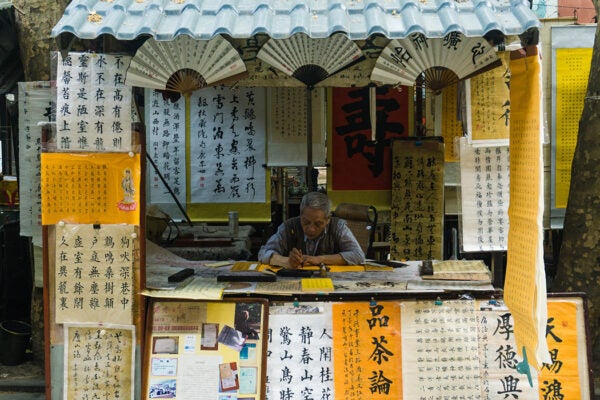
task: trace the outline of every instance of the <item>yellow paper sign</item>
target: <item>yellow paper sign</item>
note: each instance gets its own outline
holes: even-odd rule
[[[56,224],[60,222],[88,224],[99,223],[123,223],[139,225],[140,215],[139,207],[140,179],[140,159],[139,154],[131,156],[125,153],[97,153],[85,154],[41,153],[42,225]]]

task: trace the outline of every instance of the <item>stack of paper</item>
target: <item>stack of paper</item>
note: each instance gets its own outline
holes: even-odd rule
[[[433,275],[422,275],[421,279],[448,280],[475,281],[482,281],[491,282],[491,272],[482,260],[446,260],[446,261],[433,262]]]

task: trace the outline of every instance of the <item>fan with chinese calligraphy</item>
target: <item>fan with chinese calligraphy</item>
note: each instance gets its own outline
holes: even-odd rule
[[[343,34],[338,33],[326,38],[310,38],[307,34],[299,33],[285,39],[271,39],[258,52],[257,57],[272,66],[304,83],[307,87],[311,87],[352,64],[364,58],[359,46]]]
[[[413,86],[421,76],[423,86],[435,92],[439,92],[445,87],[501,65],[501,61],[498,57],[493,47],[483,37],[468,37],[459,32],[452,32],[441,38],[428,38],[420,33],[413,34],[406,38],[392,40],[384,49],[378,58],[371,75],[371,80],[381,84]]]
[[[210,40],[195,40],[188,36],[179,36],[172,41],[158,41],[153,38],[148,39],[137,51],[130,64],[125,80],[128,85],[178,92],[184,94],[188,94],[195,90],[228,80],[242,77],[246,71],[246,66],[236,49],[223,37],[217,36]]]

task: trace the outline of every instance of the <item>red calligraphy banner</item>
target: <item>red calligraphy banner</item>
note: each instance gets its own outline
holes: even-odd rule
[[[376,87],[376,126],[374,138],[372,136],[369,88],[332,88],[332,127],[331,156],[332,190],[391,190],[391,143],[394,138],[409,136],[409,91],[406,87],[399,90],[389,87]]]
[[[336,398],[342,398],[348,400],[359,400],[402,399],[402,359],[400,333],[401,329],[400,306],[399,302],[380,302],[373,304],[364,302],[360,303],[334,303],[332,307],[333,320],[334,356],[334,383]]]

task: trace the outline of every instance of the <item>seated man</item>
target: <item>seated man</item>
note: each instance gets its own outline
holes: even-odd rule
[[[364,262],[364,253],[344,220],[331,216],[331,203],[325,194],[317,192],[310,192],[303,197],[300,206],[300,216],[288,219],[279,226],[277,230],[261,248],[258,254],[258,260],[262,263],[294,269],[300,268],[304,265],[320,265],[321,263],[331,265],[356,265]]]

